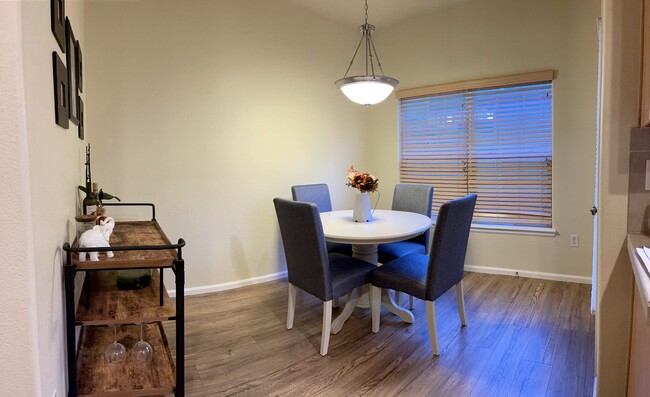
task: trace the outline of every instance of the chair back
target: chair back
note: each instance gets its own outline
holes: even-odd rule
[[[426,216],[431,217],[432,208],[431,208],[434,190],[433,185],[419,184],[410,184],[404,183],[395,185],[392,206],[392,210],[404,211],[418,213]],[[426,252],[428,252],[428,246],[430,234],[429,230],[423,234],[408,240],[425,246]]]
[[[277,198],[273,200],[280,228],[287,266],[288,282],[324,301],[332,300],[331,281],[331,276],[325,239],[318,209],[314,203],[300,202]]]
[[[331,200],[328,185],[326,184],[309,184],[305,185],[299,185],[291,186],[293,201],[299,201],[313,203],[318,207],[319,212],[328,212],[332,211]]]
[[[473,214],[477,198],[476,194],[471,194],[465,197],[449,201],[441,205],[438,215],[429,260],[427,275],[425,300],[434,301],[450,288],[462,280],[464,272],[464,264]]]

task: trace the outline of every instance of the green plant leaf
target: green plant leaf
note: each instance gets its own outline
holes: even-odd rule
[[[109,200],[116,199],[116,200],[121,202],[121,199],[118,197],[105,192],[104,191],[100,189],[99,195],[98,199],[101,201],[102,200]],[[89,194],[88,193],[87,189],[83,186],[79,185],[78,188],[81,191],[87,194]]]
[[[104,190],[100,190],[99,199],[103,201],[104,200],[109,200],[116,199],[116,200],[121,202],[121,199],[118,197],[105,192],[102,191]]]

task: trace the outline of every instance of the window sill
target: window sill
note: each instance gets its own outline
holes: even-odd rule
[[[553,228],[530,227],[516,226],[504,226],[492,225],[472,224],[471,230],[475,232],[493,234],[493,233],[498,234],[527,235],[532,236],[553,237],[557,235],[557,231]],[[435,226],[435,220],[432,227]]]

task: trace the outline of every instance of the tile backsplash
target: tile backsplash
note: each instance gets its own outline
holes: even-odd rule
[[[636,128],[631,130],[630,151],[629,186],[628,211],[628,232],[650,234],[650,190],[645,191],[646,169],[646,161],[650,159],[650,128]]]

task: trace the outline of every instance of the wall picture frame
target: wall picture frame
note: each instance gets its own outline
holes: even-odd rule
[[[69,93],[69,120],[76,125],[79,123],[78,106],[77,62],[76,41],[69,18],[66,18],[66,50],[67,69]]]
[[[66,129],[69,127],[69,98],[68,75],[66,68],[56,51],[53,51],[52,55],[53,63],[54,98],[55,114],[55,118],[56,124]]]
[[[65,0],[50,0],[51,16],[51,29],[54,36],[59,46],[63,53],[67,52],[66,51],[66,30],[65,25],[66,21],[65,12]]]
[[[76,53],[77,67],[77,84],[78,90],[81,94],[83,91],[83,71],[82,52],[80,44],[80,43],[77,39],[75,49]]]
[[[78,136],[80,140],[84,140],[84,123],[85,118],[84,109],[84,103],[81,97],[79,97],[78,101],[79,117],[78,132]]]

